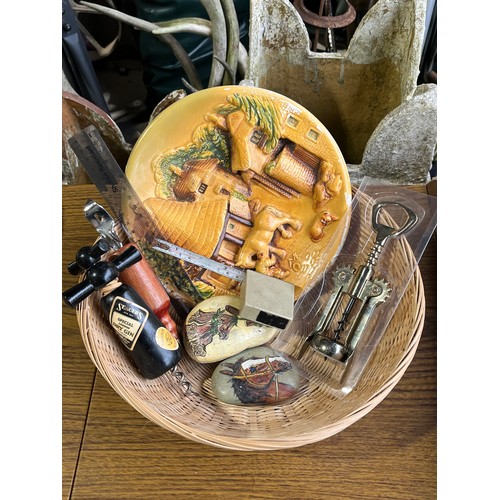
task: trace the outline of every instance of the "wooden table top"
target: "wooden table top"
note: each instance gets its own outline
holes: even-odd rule
[[[63,427],[62,496],[68,499],[162,499],[172,496],[177,499],[360,499],[432,499],[437,495],[436,385],[436,238],[434,234],[419,264],[423,279],[426,299],[426,316],[420,344],[411,365],[391,393],[371,412],[343,431],[320,442],[289,450],[248,452],[229,451],[194,442],[159,427],[144,417],[118,395],[99,373],[89,358],[82,341],[74,310],[62,305]],[[68,273],[66,267],[74,258],[78,249],[95,241],[97,233],[84,217],[83,208],[89,197],[106,206],[94,184],[62,187],[62,241],[63,291],[74,285],[77,279]],[[426,187],[414,187],[424,193]]]

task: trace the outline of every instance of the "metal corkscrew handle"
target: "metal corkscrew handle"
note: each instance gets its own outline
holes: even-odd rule
[[[387,201],[383,202],[379,202],[374,205],[372,211],[372,226],[376,233],[375,243],[367,259],[367,265],[375,266],[382,250],[385,245],[390,238],[398,237],[408,232],[414,227],[418,220],[417,216],[411,209],[399,202]],[[390,206],[397,206],[405,211],[407,215],[407,221],[399,228],[385,225],[378,222],[380,212],[383,208]]]

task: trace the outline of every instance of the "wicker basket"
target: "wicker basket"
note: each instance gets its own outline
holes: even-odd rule
[[[401,378],[414,357],[424,324],[425,302],[422,278],[417,265],[416,270],[387,329],[354,390],[341,399],[335,398],[323,383],[312,378],[304,380],[297,394],[291,399],[277,406],[234,406],[219,402],[212,394],[209,382],[214,366],[196,363],[185,354],[176,369],[154,380],[147,380],[139,376],[125,355],[119,341],[99,311],[99,294],[92,295],[78,306],[77,315],[84,343],[90,357],[102,375],[119,395],[144,416],[161,427],[195,441],[223,448],[238,450],[270,450],[299,447],[325,439],[341,431],[363,417],[385,398]],[[393,272],[398,273],[415,266],[415,257],[404,237],[395,241]],[[363,203],[368,201],[364,196]]]

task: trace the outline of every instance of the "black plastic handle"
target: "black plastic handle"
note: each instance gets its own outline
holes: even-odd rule
[[[67,268],[70,274],[77,275],[88,269],[93,265],[100,260],[101,256],[110,250],[110,244],[101,238],[92,246],[85,246],[79,249],[77,253],[74,261],[68,264]]]
[[[119,273],[125,269],[137,263],[142,259],[142,255],[136,247],[131,246],[122,253],[109,261],[101,261],[96,263],[89,268],[85,279],[62,294],[64,300],[67,305],[74,307],[94,292],[100,289],[118,277]]]

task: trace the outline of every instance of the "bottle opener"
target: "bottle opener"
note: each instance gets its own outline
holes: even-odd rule
[[[376,234],[375,241],[365,263],[356,270],[351,266],[342,266],[335,269],[333,273],[333,290],[322,314],[315,327],[305,341],[299,356],[304,354],[309,346],[325,356],[342,363],[347,363],[354,351],[377,305],[386,301],[390,296],[392,290],[389,283],[382,278],[373,278],[374,270],[383,249],[389,239],[396,238],[410,231],[418,221],[417,215],[405,205],[397,202],[387,201],[374,204],[372,212],[372,226]],[[404,210],[407,216],[406,222],[399,228],[385,225],[378,222],[380,211],[387,206],[397,206]],[[333,336],[328,335],[335,317],[340,317],[333,331]],[[347,305],[341,310],[341,305],[347,301]]]
[[[120,249],[123,245],[115,230],[115,221],[104,208],[93,200],[89,199],[84,207],[84,214],[86,218],[94,227],[103,240],[107,242],[110,247],[115,250]]]

